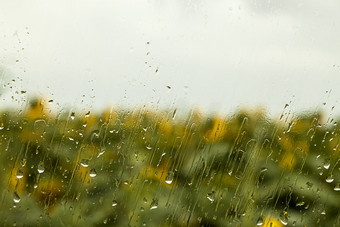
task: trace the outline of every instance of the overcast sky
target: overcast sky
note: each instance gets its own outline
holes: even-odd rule
[[[202,107],[206,110],[229,112],[240,106],[265,106],[271,114],[280,112],[287,103],[291,102],[290,108],[296,111],[320,108],[323,102],[327,103],[324,108],[329,109],[335,105],[335,113],[340,113],[339,99],[340,95],[340,1],[336,0],[259,0],[217,1],[207,0],[164,0],[136,1],[122,0],[61,0],[57,1],[41,0],[32,1],[16,0],[2,0],[0,11],[0,66],[5,69],[4,78],[19,77],[23,82],[16,81],[16,87],[28,91],[25,95],[40,94],[67,105],[82,107],[91,105],[95,108],[105,107],[109,104],[120,104],[131,106],[141,103],[152,105],[188,107],[194,105]],[[7,91],[7,96],[1,96],[8,101],[11,93]]]

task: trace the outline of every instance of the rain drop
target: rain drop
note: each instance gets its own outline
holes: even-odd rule
[[[167,184],[171,184],[173,182],[173,178],[174,174],[173,172],[169,171],[169,173],[168,173],[166,178],[165,181]]]
[[[80,163],[83,167],[88,167],[88,164],[89,160],[87,159],[82,159]]]
[[[85,114],[85,118],[89,117],[90,113],[90,111],[89,111]]]
[[[262,215],[258,218],[257,222],[257,226],[262,226],[263,224],[263,220]]]
[[[324,164],[323,162],[323,166],[325,169],[329,169],[330,165],[330,159],[325,159]]]
[[[21,179],[23,177],[23,173],[21,169],[19,168],[17,171],[16,177],[19,179]]]
[[[97,174],[95,169],[91,169],[90,171],[90,175],[89,173],[90,177],[94,178],[92,177],[96,177]]]
[[[329,183],[333,182],[334,181],[334,177],[333,174],[331,174],[326,178],[326,182]]]
[[[41,161],[38,165],[37,171],[39,172],[37,173],[43,173],[45,170],[44,163],[42,162]]]
[[[306,203],[303,201],[299,202],[296,204],[297,207],[302,206]]]
[[[213,192],[207,194],[207,199],[212,202],[215,200],[215,191],[211,191]]]
[[[340,191],[340,187],[339,182],[338,184],[336,184],[335,188],[334,186],[334,191]]]
[[[74,120],[75,116],[75,112],[72,112],[70,116],[71,120]]]
[[[19,195],[18,195],[16,191],[14,191],[14,196],[13,200],[15,203],[19,203],[21,199]]]
[[[157,199],[153,199],[153,200],[150,206],[150,210],[157,209],[158,207],[158,200]]]
[[[113,200],[112,203],[112,207],[114,207],[118,205],[117,201],[115,200]]]
[[[287,212],[283,212],[280,216],[280,221],[283,225],[287,225],[288,223],[288,221]]]
[[[27,161],[27,159],[26,158],[22,158],[20,162],[21,166],[24,167],[26,165]]]

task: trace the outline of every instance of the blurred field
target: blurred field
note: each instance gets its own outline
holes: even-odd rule
[[[101,112],[88,111],[83,113],[67,110],[57,113],[47,108],[48,100],[33,100],[24,111],[2,110],[0,117],[0,154],[1,170],[0,225],[53,226],[99,226],[103,225],[130,226],[282,226],[339,226],[340,191],[339,150],[339,127],[336,120],[318,113],[291,113],[285,109],[279,117],[271,119],[262,110],[254,111],[240,110],[228,116],[217,115],[206,115],[197,109],[190,111],[186,117],[176,115],[176,109],[157,111],[148,108],[126,109],[111,108]]]

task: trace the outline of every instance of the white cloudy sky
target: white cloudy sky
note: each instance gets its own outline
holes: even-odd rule
[[[0,11],[0,65],[5,71],[3,81],[11,76],[21,78],[22,82],[15,84],[22,89],[27,90],[29,95],[36,93],[45,95],[66,105],[78,106],[91,105],[97,108],[104,107],[108,104],[120,104],[131,105],[142,103],[167,106],[173,103],[179,106],[188,106],[197,105],[209,110],[217,110],[227,112],[244,105],[254,106],[259,105],[266,106],[271,113],[280,112],[289,101],[293,110],[302,110],[319,108],[324,101],[327,109],[335,104],[335,111],[340,112],[340,60],[340,0],[321,1],[317,0],[240,0],[236,1],[208,0],[134,0],[61,0],[57,1],[41,0],[30,1],[18,0],[2,0]]]

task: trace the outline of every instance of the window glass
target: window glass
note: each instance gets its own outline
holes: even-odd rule
[[[323,2],[314,0],[222,1],[193,0],[187,1],[146,0],[136,1],[123,0],[39,1],[3,0],[0,12],[0,226],[7,226],[280,226],[339,226],[340,156],[339,140],[340,54],[340,2],[333,0]]]

